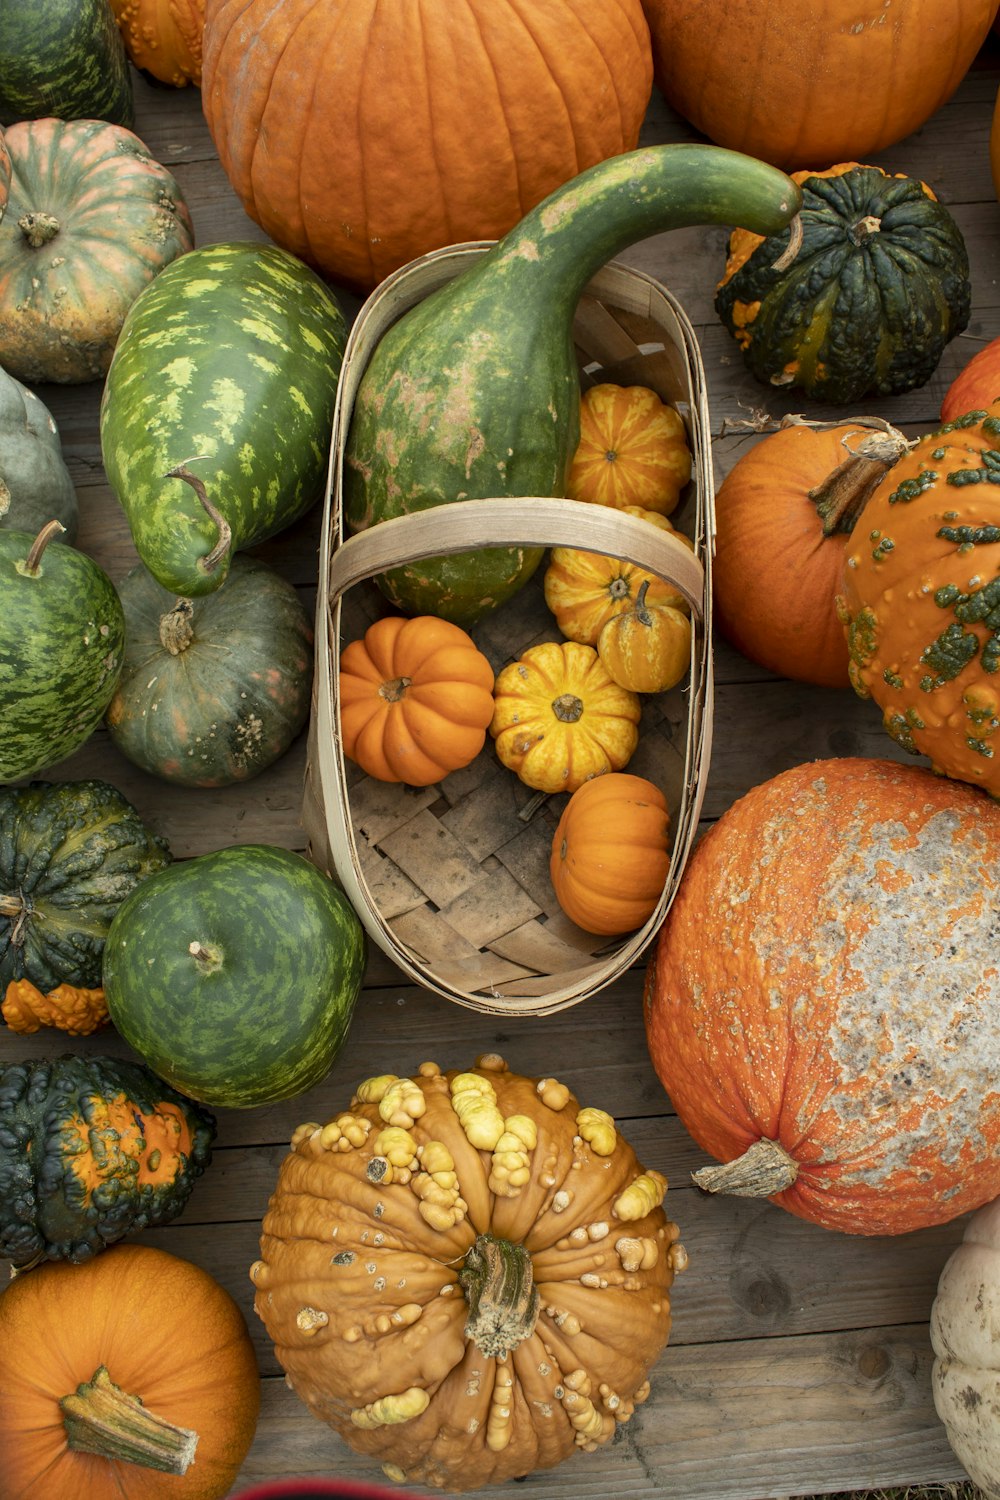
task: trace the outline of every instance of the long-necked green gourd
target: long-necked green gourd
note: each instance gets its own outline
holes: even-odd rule
[[[629,152],[590,168],[550,195],[476,263],[408,311],[380,341],[360,384],[346,443],[344,483],[345,517],[354,532],[397,516],[462,499],[565,494],[566,474],[578,440],[580,387],[572,331],[577,302],[595,271],[632,242],[672,228],[703,223],[753,225],[757,233],[774,233],[791,222],[800,204],[800,190],[783,172],[739,153],[701,144],[672,144]],[[538,548],[487,549],[401,566],[379,576],[380,587],[398,608],[410,613],[434,613],[466,626],[501,604],[526,582],[542,557]]]

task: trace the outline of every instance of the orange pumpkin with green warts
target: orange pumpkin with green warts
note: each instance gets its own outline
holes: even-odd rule
[[[669,813],[663,792],[647,779],[626,773],[612,772],[584,783],[569,799],[558,822],[551,845],[550,876],[561,910],[583,930],[600,935],[619,935],[642,927],[652,914],[663,891],[669,867]]]
[[[637,506],[666,516],[673,512],[691,476],[692,458],[683,420],[676,409],[663,401],[655,391],[643,386],[620,386],[604,383],[585,389],[581,401],[579,442],[568,474],[567,496],[620,509]]]
[[[527,649],[497,675],[494,693],[494,710],[490,727],[499,759],[528,786],[547,793],[572,792],[590,778],[623,769],[638,746],[641,706],[637,695],[615,684],[593,647],[570,641],[542,643]]]
[[[719,1162],[694,1174],[703,1189],[764,1198],[828,1228],[861,1235],[898,1234],[948,1221],[1000,1195],[1000,1035],[996,951],[996,892],[1000,884],[1000,807],[980,792],[913,766],[879,760],[842,758],[799,765],[760,785],[733,804],[695,847],[647,968],[644,1006],[650,1057],[680,1119],[700,1147]]]
[[[49,1500],[217,1500],[229,1493],[253,1440],[260,1406],[260,1384],[254,1351],[243,1315],[232,1297],[203,1269],[162,1249],[130,1244],[114,1246],[83,1265],[47,1264],[15,1278],[0,1297],[0,1437],[4,1495]]]
[[[349,643],[341,653],[338,695],[341,729],[345,753],[376,780],[424,787],[469,764],[482,749],[493,713],[494,674],[491,665],[462,627],[434,616],[384,616],[369,627],[362,639]]]
[[[885,730],[908,752],[927,756],[935,770],[1000,796],[1000,557],[1000,416],[979,411],[922,437],[880,481],[867,503],[847,551],[838,607],[847,631],[851,682],[860,696],[872,698],[882,711]]]
[[[687,1259],[663,1207],[665,1177],[644,1168],[605,1110],[582,1106],[562,1082],[520,1076],[493,1054],[463,1072],[424,1062],[413,1076],[384,1075],[362,1081],[344,1111],[325,1122],[303,1123],[295,1133],[263,1221],[259,1260],[252,1266],[256,1307],[294,1390],[313,1412],[399,1483],[457,1491],[504,1483],[609,1443],[649,1392],[648,1372],[666,1344],[670,1326],[670,1286]]]

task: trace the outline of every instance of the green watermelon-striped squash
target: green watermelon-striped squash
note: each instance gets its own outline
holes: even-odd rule
[[[167,842],[147,828],[136,809],[113,785],[95,778],[57,783],[35,782],[25,786],[0,788],[0,996],[10,981],[26,978],[44,992],[65,983],[86,988],[100,987],[104,941],[117,907],[143,879],[171,862]]]
[[[53,520],[34,537],[28,532],[0,529],[0,783],[11,783],[56,765],[83,744],[102,719],[117,682],[124,655],[125,621],[120,599],[110,579],[91,557],[53,538],[62,528]]]
[[[48,520],[56,519],[63,525],[62,540],[72,545],[76,538],[79,513],[75,487],[64,460],[57,424],[37,394],[0,368],[0,526],[37,533]]]
[[[6,0],[0,7],[0,124],[52,116],[67,119],[97,119],[129,127],[133,124],[133,86],[124,43],[109,0]]]
[[[211,1113],[172,1089],[140,1063],[104,1056],[67,1055],[51,1060],[32,1060],[0,1066],[0,1254],[22,1270],[49,1259],[82,1263],[126,1235],[171,1220],[181,1212],[197,1179],[210,1163],[216,1123]]]
[[[109,481],[126,513],[139,556],[160,584],[187,598],[208,593],[223,584],[233,552],[252,546],[293,523],[317,502],[325,479],[333,409],[347,329],[340,307],[316,274],[287,252],[270,245],[230,241],[195,250],[173,262],[139,295],[125,321],[104,386],[100,423],[102,453]]]
[[[83,383],[104,378],[129,307],[164,266],[194,246],[193,224],[177,181],[132,132],[102,121],[48,118],[14,125],[5,133],[12,166],[9,205],[0,227],[0,363],[10,373],[27,382]]]
[[[295,1096],[325,1077],[346,1037],[363,977],[367,947],[361,923],[339,888],[301,855],[275,845],[249,844],[229,847],[172,864],[143,882],[118,908],[106,940],[103,967],[105,996],[111,1018],[121,1035],[157,1074],[188,1096],[210,1106],[247,1108]]]
[[[791,220],[800,202],[799,188],[784,174],[759,161],[712,146],[673,144],[626,153],[590,168],[550,195],[476,263],[409,310],[381,339],[363,376],[346,440],[344,481],[346,521],[352,531],[457,500],[509,496],[565,496],[568,470],[579,439],[580,383],[572,329],[577,302],[596,270],[632,242],[683,224],[753,222],[763,234],[776,231]],[[539,548],[492,548],[399,567],[379,577],[379,586],[397,608],[411,614],[437,614],[466,627],[508,599],[526,582],[542,558]]]
[[[158,583],[141,563],[131,570],[118,588],[126,619],[126,651],[121,677],[106,715],[112,742],[130,761],[169,782],[198,787],[217,787],[251,779],[284,754],[305,723],[310,707],[313,664],[313,625],[294,587],[263,560],[237,553],[225,583],[209,595],[181,599]]]

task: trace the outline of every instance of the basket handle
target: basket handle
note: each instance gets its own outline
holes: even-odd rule
[[[568,499],[545,497],[506,497],[451,502],[379,523],[342,541],[331,558],[328,581],[331,603],[356,584],[394,567],[432,557],[485,548],[563,546],[612,556],[654,573],[682,594],[697,620],[704,616],[704,570],[701,563],[678,538],[646,521],[611,508]]]

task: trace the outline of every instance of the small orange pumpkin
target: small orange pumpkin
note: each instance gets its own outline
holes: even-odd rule
[[[126,53],[134,65],[163,84],[179,88],[188,85],[201,86],[202,40],[205,22],[205,0],[110,0],[124,42]]]
[[[650,604],[669,606],[687,613],[689,606],[683,596],[667,582],[632,563],[609,556],[572,548],[554,547],[543,580],[544,598],[564,636],[583,644],[595,645],[606,622],[633,605],[641,587],[645,583]],[[664,527],[693,549],[690,539],[675,531],[665,517],[657,517]],[[628,507],[633,514],[655,514]]]
[[[642,582],[632,607],[610,619],[601,631],[597,645],[598,655],[614,681],[622,687],[637,693],[666,692],[680,681],[689,668],[693,632],[689,615],[670,605],[651,604],[647,602],[648,583]]]
[[[254,1351],[243,1315],[232,1297],[205,1270],[164,1250],[120,1243],[83,1263],[49,1262],[16,1276],[0,1297],[0,1449],[3,1453],[3,1495],[48,1500],[216,1500],[229,1492],[255,1435],[261,1390]]]
[[[594,648],[574,642],[546,642],[528,648],[496,677],[494,711],[490,728],[500,760],[528,786],[549,793],[572,792],[590,778],[624,768],[638,744],[641,706],[637,695],[615,684]]]
[[[644,386],[622,386],[606,383],[587,388],[581,399],[579,443],[570,470],[567,485],[568,497],[621,509],[637,507],[667,515],[675,509],[691,476],[692,461],[683,420],[675,408],[662,401],[656,392]]]
[[[462,627],[434,616],[385,616],[370,626],[362,639],[348,644],[341,653],[338,695],[344,752],[376,780],[419,786],[431,785],[448,773],[468,765],[482,749],[494,709],[493,698],[494,674],[489,662]]]
[[[647,779],[627,773],[612,772],[584,783],[569,799],[557,825],[551,846],[550,877],[562,911],[588,933],[617,936],[643,926],[652,914],[662,893],[669,867],[669,813],[663,792]]]

